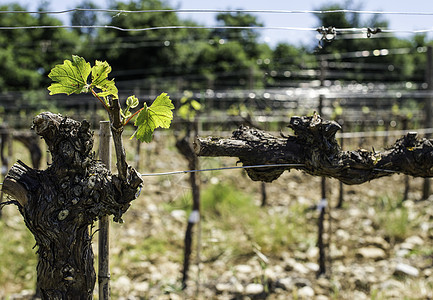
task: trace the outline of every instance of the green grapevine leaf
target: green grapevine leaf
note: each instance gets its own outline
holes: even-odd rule
[[[192,108],[196,111],[197,111],[201,110],[202,106],[198,101],[194,100],[193,99],[190,103]]]
[[[134,108],[138,106],[139,102],[138,98],[134,95],[127,97],[126,103],[127,107],[122,111],[121,112],[122,116],[126,119],[128,118],[133,114],[130,112],[130,108]]]
[[[139,101],[138,98],[134,95],[130,96],[129,96],[126,101],[126,104],[128,108],[134,108],[138,106],[139,105]]]
[[[110,65],[106,61],[102,62],[97,60],[92,68],[92,81],[91,85],[101,90],[98,94],[98,96],[103,97],[111,96],[118,100],[118,91],[115,85],[114,80],[108,80],[108,75],[112,70]]]
[[[104,85],[96,86],[98,88],[102,90],[102,91],[98,93],[97,92],[98,96],[103,97],[111,96],[116,99],[118,99],[118,90],[115,84],[114,80],[105,80]]]
[[[162,93],[162,94],[158,96],[149,108],[150,113],[150,117],[154,120],[156,127],[166,128],[170,128],[171,121],[173,118],[173,112],[174,106],[171,101],[169,97],[166,93]]]
[[[111,71],[111,67],[106,61],[102,62],[100,61],[96,61],[95,64],[96,65],[92,67],[92,85],[96,85],[94,86],[100,85],[107,79],[108,75]]]
[[[50,95],[62,93],[69,95],[73,93],[77,93],[88,92],[89,86],[87,83],[87,79],[91,71],[90,63],[88,63],[82,58],[73,54],[72,61],[66,59],[62,65],[56,65],[51,71],[48,76],[50,78],[55,82],[48,87],[49,92],[50,90]]]
[[[147,103],[144,103],[144,107],[140,112],[137,117],[134,123],[134,125],[138,127],[137,128],[133,135],[132,134],[131,138],[135,137],[142,142],[144,142],[143,141],[148,143],[152,141],[152,136],[153,132],[156,127],[155,124],[151,118],[150,119],[149,109],[146,104]]]
[[[143,109],[141,110],[136,119],[134,125],[137,126],[137,130],[136,130],[131,138],[135,136],[138,140],[147,142],[151,142],[153,133],[155,129],[159,127],[164,128],[169,128],[173,115],[172,110],[174,107],[169,97],[166,93],[162,93],[161,95],[157,97],[149,108],[145,103]]]
[[[193,99],[189,98],[193,96],[192,92],[188,91],[184,91],[184,97],[182,97],[180,101],[182,105],[180,107],[177,112],[179,116],[183,119],[190,121],[193,121],[195,117],[196,113],[202,109],[202,105],[197,101]]]

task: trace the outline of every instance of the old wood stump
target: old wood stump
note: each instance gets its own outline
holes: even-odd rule
[[[37,281],[42,299],[92,299],[96,277],[93,264],[92,237],[90,226],[96,220],[105,215],[114,215],[114,221],[121,221],[122,216],[128,209],[131,201],[135,199],[142,182],[141,176],[132,168],[128,166],[126,180],[121,180],[117,175],[113,175],[102,163],[94,158],[93,145],[93,135],[86,121],[79,122],[50,112],[45,112],[35,116],[32,129],[44,139],[52,156],[52,164],[45,170],[34,169],[19,161],[12,166],[4,180],[3,191],[14,198],[25,223],[34,236],[38,250]]]

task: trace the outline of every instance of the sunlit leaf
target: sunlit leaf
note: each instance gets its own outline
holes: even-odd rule
[[[62,93],[69,95],[73,93],[77,93],[87,92],[89,87],[87,79],[90,74],[91,70],[90,64],[86,62],[83,58],[74,55],[72,57],[72,61],[66,59],[62,65],[56,65],[51,71],[48,76],[50,78],[55,82],[48,87],[50,95]]]
[[[139,101],[137,97],[134,95],[127,97],[126,103],[127,107],[132,108],[134,108],[138,106],[139,105]]]
[[[197,101],[196,100],[192,100],[190,103],[192,108],[197,111],[199,111],[202,107],[202,105]]]
[[[94,66],[92,68],[92,85],[96,86],[102,84],[108,77],[108,75],[111,71],[111,67],[106,61],[102,62],[100,61],[96,61]]]
[[[169,128],[170,125],[173,118],[173,114],[172,109],[174,109],[174,106],[169,98],[166,93],[162,93],[161,95],[157,97],[149,108],[145,103],[143,109],[141,110],[136,119],[134,124],[137,128],[132,137],[136,137],[138,140],[146,142],[151,142],[154,130],[159,127],[164,128]]]
[[[108,80],[108,75],[111,71],[111,67],[106,61],[102,62],[97,60],[92,68],[92,81],[91,86],[101,90],[97,95],[104,98],[108,96],[112,96],[113,98],[118,99],[118,91],[116,86],[114,80]]]

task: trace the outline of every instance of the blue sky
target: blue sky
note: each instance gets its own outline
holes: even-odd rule
[[[300,1],[280,0],[219,0],[215,1],[195,0],[166,0],[173,8],[192,9],[243,9],[266,10],[316,10],[325,4],[336,3],[346,6],[347,1],[317,0],[304,0]],[[433,13],[433,1],[425,0],[413,0],[409,1],[395,0],[365,0],[361,1],[351,1],[362,10],[377,11],[410,12]],[[317,18],[310,14],[280,14],[260,13],[256,14],[260,21],[267,26],[278,27],[303,27],[312,28],[317,27]],[[269,30],[262,30],[261,35],[264,41],[268,42],[272,46],[280,42],[287,42],[298,45],[303,44],[312,44],[315,40],[315,32],[305,31]],[[433,29],[433,15],[427,16],[392,15],[386,14],[383,16],[389,23],[389,29],[402,30]],[[211,13],[195,13],[193,14],[181,14],[182,17],[192,19],[202,24],[209,25],[215,25],[215,14]],[[49,10],[58,10],[74,8],[82,1],[80,0],[47,1],[50,3]],[[15,0],[30,9],[35,9],[39,2],[34,0]],[[92,0],[101,8],[108,8],[108,4],[110,0]],[[0,4],[8,3],[12,1],[0,0]],[[367,19],[372,15],[366,14],[363,18]],[[403,37],[407,37],[409,35],[400,34],[396,34]],[[429,38],[433,38],[433,34],[429,33]]]

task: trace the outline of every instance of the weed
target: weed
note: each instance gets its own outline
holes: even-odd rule
[[[203,235],[205,244],[209,246],[203,249],[206,257],[217,257],[223,253],[232,257],[251,257],[255,255],[255,247],[258,246],[265,255],[271,254],[276,255],[282,251],[286,251],[292,246],[301,240],[305,240],[308,231],[303,225],[305,220],[299,212],[303,210],[298,204],[280,211],[276,211],[268,207],[262,208],[254,203],[252,194],[247,194],[236,187],[234,182],[225,181],[210,184],[202,191],[201,206],[203,225]],[[190,195],[183,195],[165,208],[169,210],[178,209],[190,210],[191,200]]]
[[[376,222],[379,227],[384,231],[386,237],[393,241],[402,241],[410,235],[411,229],[408,209],[402,205],[402,199],[394,197],[387,196],[383,196],[378,199],[375,209],[376,209]]]
[[[0,286],[7,290],[10,288],[9,292],[16,292],[21,290],[21,288],[30,289],[35,289],[37,256],[33,247],[36,244],[34,238],[11,208],[5,208],[3,212],[5,219],[11,220],[11,222],[6,222],[2,220],[0,223],[0,251]],[[15,222],[15,218],[19,219]],[[6,225],[12,223],[14,225]],[[19,288],[19,290],[15,290],[15,288]]]

